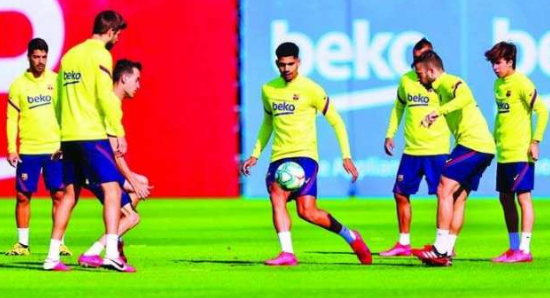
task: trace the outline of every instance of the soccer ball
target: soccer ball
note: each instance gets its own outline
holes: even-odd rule
[[[296,162],[289,161],[281,164],[277,169],[275,174],[275,178],[278,183],[283,189],[291,191],[299,189],[303,185],[305,181],[305,173],[303,168]]]

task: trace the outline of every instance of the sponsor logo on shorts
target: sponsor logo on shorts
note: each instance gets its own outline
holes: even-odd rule
[[[21,175],[21,179],[24,181],[28,180],[28,174],[26,173],[22,173]]]
[[[404,179],[404,175],[398,175],[397,177],[397,181],[402,182]]]

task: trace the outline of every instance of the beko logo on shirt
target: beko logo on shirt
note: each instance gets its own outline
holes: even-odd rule
[[[415,95],[407,94],[407,99],[411,104],[412,105],[426,105],[429,103],[429,99],[427,96],[423,96],[422,94]]]
[[[50,103],[52,99],[53,98],[49,95],[39,95],[34,97],[28,96],[27,95],[27,100],[29,104],[37,103],[39,104]]]
[[[510,109],[510,107],[508,103],[500,101],[495,102],[497,103],[498,113],[508,113]]]
[[[68,72],[63,72],[64,78],[64,82],[65,80],[64,86],[68,85],[73,84],[79,83],[81,78],[81,73],[79,72],[70,71]]]
[[[296,105],[287,103],[288,102],[277,103],[273,102],[275,103],[272,103],[272,109],[274,113],[274,116],[284,115],[289,114],[293,114],[293,113],[295,110],[295,106]]]

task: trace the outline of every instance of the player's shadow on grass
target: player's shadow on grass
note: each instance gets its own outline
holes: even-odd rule
[[[172,260],[176,263],[201,264],[213,264],[232,265],[249,266],[253,266],[258,265],[265,266],[263,261],[256,261],[234,260],[198,260]],[[361,266],[361,264],[357,263],[327,262],[301,262],[300,260],[299,265],[319,265],[328,266],[332,265],[343,266]],[[414,264],[392,263],[384,263],[374,262],[371,266],[392,266],[399,267],[412,267],[425,266],[420,264]],[[341,254],[347,254],[346,252]]]
[[[178,263],[182,263],[203,264],[217,264],[234,265],[238,265],[247,266],[263,264],[263,262],[257,261],[235,260],[199,260],[193,259],[195,260],[173,260],[173,262]]]
[[[24,261],[22,262],[0,263],[0,269],[4,268],[9,269],[17,269],[34,270],[47,272],[43,268],[43,263],[34,261]],[[71,270],[69,271],[88,272],[104,272],[109,273],[115,271],[102,268],[85,268],[78,265],[74,265],[70,264],[69,266]]]

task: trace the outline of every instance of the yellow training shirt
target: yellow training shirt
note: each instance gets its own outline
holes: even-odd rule
[[[108,139],[108,134],[119,137],[124,136],[124,129],[121,122],[122,118],[122,110],[120,104],[120,100],[113,91],[112,68],[112,56],[101,40],[89,39],[69,50],[62,58],[58,78],[60,92],[59,99],[59,110],[61,122],[61,141],[68,141]]]
[[[495,121],[494,135],[497,143],[497,160],[502,163],[517,162],[533,162],[528,153],[529,147],[532,141],[542,141],[544,132],[548,122],[548,110],[544,103],[538,95],[534,85],[526,75],[516,72],[504,78],[498,78],[495,82],[494,89],[496,102],[498,110]],[[533,110],[537,116],[536,126],[534,134],[532,130],[532,114]]]
[[[440,97],[441,105],[436,111],[441,115],[445,115],[446,120],[451,132],[454,136],[457,144],[479,152],[485,153],[494,154],[496,150],[493,137],[489,130],[487,123],[480,110],[476,102],[470,89],[462,79],[456,76],[444,73],[432,83],[432,87]]]
[[[390,120],[386,135],[387,138],[394,138],[404,113],[405,115],[404,131],[405,143],[404,153],[416,156],[439,155],[449,153],[450,145],[450,133],[445,120],[434,122],[430,128],[425,128],[419,124],[427,114],[439,107],[439,97],[432,89],[428,90],[419,82],[415,71],[410,71],[403,75],[400,81],[394,106],[391,113]]]
[[[298,75],[295,79],[287,83],[283,78],[279,77],[264,85],[262,89],[262,98],[264,109],[264,118],[252,156],[258,158],[268,141],[272,133],[274,134],[271,161],[275,161],[283,158],[294,157],[310,157],[318,162],[316,122],[316,116],[318,112],[323,114],[335,131],[344,158],[351,158],[348,138],[344,122],[333,106],[323,89],[313,81],[303,76]]]
[[[56,93],[56,73],[46,69],[38,79],[29,70],[15,80],[10,87],[7,109],[7,125],[8,153],[33,154],[51,154],[57,151],[60,147],[60,131],[55,112],[54,105]],[[20,145],[19,152],[17,149],[17,140],[18,136]]]

